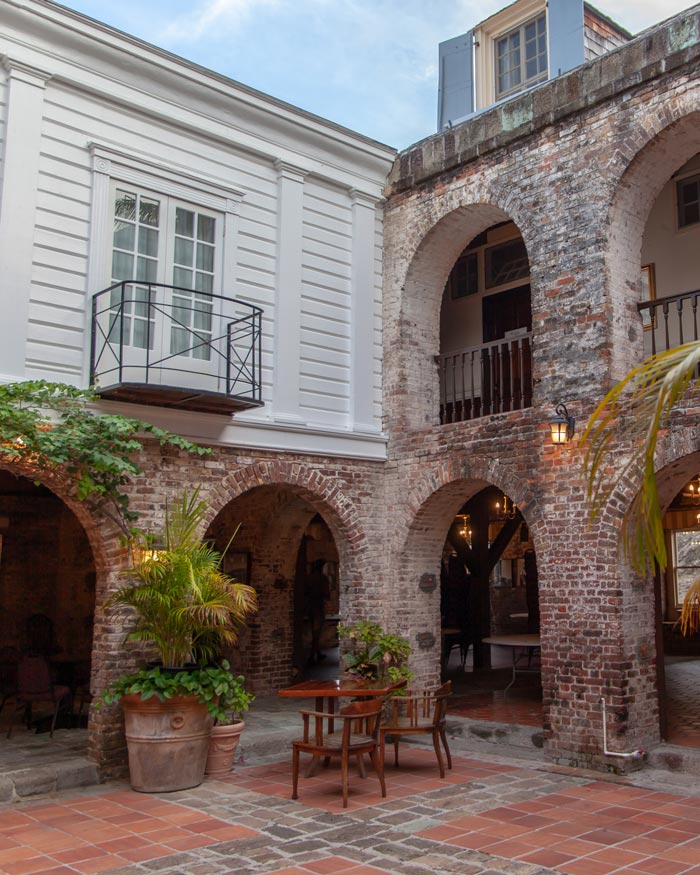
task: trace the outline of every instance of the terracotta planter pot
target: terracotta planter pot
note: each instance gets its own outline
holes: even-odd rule
[[[245,725],[244,720],[230,725],[215,725],[212,730],[210,738],[205,773],[208,777],[218,778],[227,776],[232,770],[240,735]]]
[[[194,697],[176,697],[160,702],[156,696],[143,701],[139,695],[126,695],[121,700],[124,711],[131,786],[135,790],[141,792],[167,792],[195,787],[202,783],[213,719],[204,705]]]

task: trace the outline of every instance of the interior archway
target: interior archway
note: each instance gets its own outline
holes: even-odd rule
[[[33,703],[31,709],[18,706],[16,696],[21,697],[28,672],[47,677],[55,690],[61,690],[56,726],[59,731],[86,728],[90,698],[89,689],[93,651],[93,633],[96,587],[96,564],[86,532],[72,510],[52,490],[3,469],[0,473],[0,663],[0,681],[3,704],[0,749],[5,741],[5,733],[12,723],[12,744],[21,744],[23,733],[49,732],[55,707],[50,698]],[[87,739],[84,733],[78,738],[77,749],[87,748]]]

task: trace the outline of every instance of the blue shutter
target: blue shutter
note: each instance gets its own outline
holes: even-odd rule
[[[473,34],[471,30],[464,34],[439,44],[439,78],[438,101],[438,130],[442,130],[451,121],[455,121],[474,112],[473,81]]]
[[[583,0],[549,0],[548,7],[548,17],[549,63],[548,78],[553,78],[574,68],[584,63],[584,17]]]

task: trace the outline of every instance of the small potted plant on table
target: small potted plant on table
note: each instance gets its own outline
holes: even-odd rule
[[[120,700],[124,710],[131,783],[135,791],[160,792],[196,787],[203,779],[210,733],[222,697],[226,700],[237,682],[225,661],[211,665],[210,660],[237,640],[238,627],[257,605],[254,589],[226,576],[220,569],[222,554],[201,541],[197,533],[206,516],[206,505],[197,491],[185,495],[167,511],[162,538],[164,549],[153,549],[158,540],[148,538],[138,545],[137,560],[129,573],[133,581],[116,592],[106,604],[135,611],[136,622],[126,639],[154,645],[163,663],[120,677],[101,697],[107,705]]]
[[[339,639],[349,641],[350,649],[343,656],[347,672],[369,679],[388,679],[396,682],[413,679],[414,675],[407,664],[411,651],[410,642],[401,636],[385,632],[380,624],[363,620],[351,625],[339,624],[338,629]]]

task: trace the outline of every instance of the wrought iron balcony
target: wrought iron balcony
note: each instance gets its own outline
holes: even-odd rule
[[[440,424],[472,420],[487,415],[521,409],[532,405],[531,333],[522,331],[517,337],[508,337],[473,347],[469,347],[436,357],[439,369],[440,387]]]
[[[220,295],[156,283],[131,281],[118,283],[96,294],[93,299],[91,353],[91,382],[105,399],[213,413],[227,414],[261,405],[261,309],[250,304]]]

